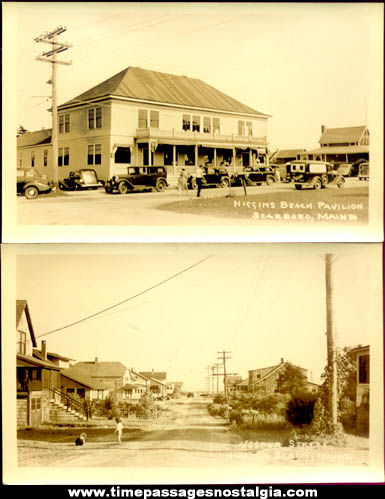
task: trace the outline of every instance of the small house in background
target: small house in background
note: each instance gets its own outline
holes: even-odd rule
[[[153,370],[152,371],[140,372],[140,374],[149,380],[150,384],[150,393],[156,396],[162,397],[167,395],[167,382],[166,380],[167,376],[167,372],[157,372]]]
[[[370,346],[366,346],[362,347],[358,347],[352,350],[356,357],[356,429],[361,433],[368,434],[369,430],[370,388]]]
[[[264,394],[272,394],[278,392],[283,372],[284,373],[285,369],[290,363],[281,358],[280,364],[269,367],[251,370],[249,370],[248,387],[248,391],[251,392],[259,391]],[[308,381],[307,382],[307,390],[310,392],[316,393],[318,389],[318,384]],[[298,366],[292,366],[299,369],[305,377],[308,380],[308,372],[307,370]]]
[[[272,163],[279,165],[283,164],[284,165],[286,163],[297,159],[298,155],[306,152],[306,149],[280,149],[272,153],[269,158],[269,162]]]
[[[78,373],[70,368],[61,370],[61,390],[67,395],[72,396],[76,396],[84,400],[103,400],[109,396],[109,388],[103,381],[95,380],[87,376]]]
[[[364,125],[358,126],[335,128],[327,128],[322,124],[321,131],[321,136],[319,140],[320,147],[312,150],[307,151],[306,156],[311,160],[320,160],[338,163],[354,163],[360,160],[365,161],[369,161],[369,142],[370,137],[368,128]]]

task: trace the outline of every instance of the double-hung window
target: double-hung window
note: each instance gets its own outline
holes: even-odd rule
[[[183,117],[183,123],[182,127],[184,131],[190,131],[191,129],[191,116],[186,114],[184,114]]]
[[[148,127],[148,111],[144,109],[139,109],[138,116],[138,128],[141,129],[147,129]]]
[[[59,133],[66,133],[70,132],[70,114],[62,114],[64,115],[59,115]]]
[[[89,129],[102,128],[102,107],[94,107],[96,108],[92,108],[88,109],[88,127]]]
[[[59,148],[58,151],[58,166],[68,166],[69,164],[69,147],[65,147],[63,148]]]
[[[203,118],[203,132],[206,133],[211,133],[211,118],[206,116],[204,117]]]
[[[219,134],[220,132],[220,119],[218,118],[213,118],[213,133],[215,133]]]
[[[88,157],[87,164],[90,165],[100,165],[101,163],[101,144],[94,144],[88,146]]]

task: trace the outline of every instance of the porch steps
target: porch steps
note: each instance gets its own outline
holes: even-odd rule
[[[86,418],[87,417],[75,410],[68,409],[65,405],[57,401],[51,399],[49,403],[49,421],[53,423],[73,423],[79,421],[86,421]]]

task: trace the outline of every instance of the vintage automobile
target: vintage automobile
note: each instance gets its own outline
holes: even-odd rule
[[[204,167],[205,172],[202,179],[202,187],[228,187],[230,184],[230,178],[228,170],[224,166],[220,166],[216,168],[212,167]],[[188,184],[189,188],[193,189],[197,189],[196,177],[194,173],[188,177]]]
[[[46,175],[42,175],[34,168],[17,168],[17,194],[23,194],[28,199],[35,199],[39,194],[43,194],[48,193],[54,190],[54,186],[52,182],[49,182]]]
[[[369,162],[362,162],[364,163],[360,163],[359,167],[358,176],[359,180],[369,180]]]
[[[324,161],[308,160],[298,160],[290,162],[291,180],[294,184],[296,189],[300,190],[304,188],[309,188],[317,190],[325,187],[328,185],[335,185],[339,188],[343,187],[345,183],[344,177],[334,169],[332,164]]]
[[[252,186],[265,184],[270,186],[277,182],[278,178],[274,167],[262,165],[258,165],[251,167],[243,167],[242,171],[235,174],[233,178],[233,184],[241,184],[244,178],[246,185]]]
[[[338,163],[334,165],[334,170],[340,174],[340,175],[349,177],[350,175],[351,177],[352,168],[352,164],[350,163]]]
[[[108,193],[118,192],[121,194],[126,194],[129,192],[150,189],[156,189],[157,192],[164,192],[168,185],[167,180],[167,172],[165,166],[134,166],[128,168],[127,174],[120,174],[114,176],[105,183],[105,191]]]
[[[69,177],[63,179],[59,181],[59,188],[64,191],[87,190],[89,189],[94,190],[98,189],[99,187],[103,187],[104,183],[98,179],[96,171],[93,169],[81,169],[77,171],[72,171],[69,173]]]

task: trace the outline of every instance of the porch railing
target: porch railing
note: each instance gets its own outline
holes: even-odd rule
[[[58,388],[50,388],[50,392],[51,392],[55,400],[62,403],[68,410],[74,410],[87,417],[87,419],[91,419],[92,414],[90,408],[88,401],[86,399],[83,404],[77,400]]]

